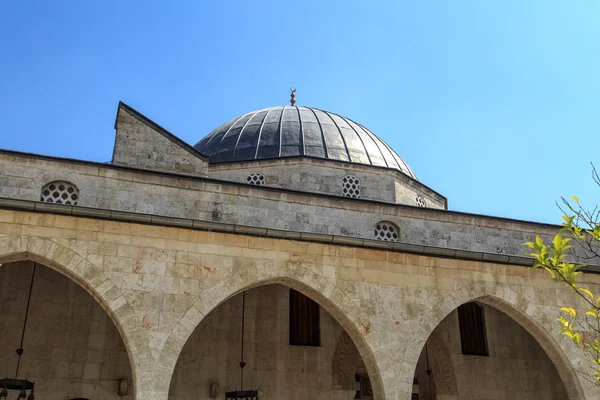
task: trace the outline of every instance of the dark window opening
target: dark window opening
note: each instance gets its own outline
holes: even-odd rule
[[[290,325],[290,345],[313,346],[320,346],[320,314],[319,305],[311,299],[297,291],[290,289],[289,299],[290,309],[289,315]]]
[[[355,380],[359,385],[359,390],[357,390],[354,398],[355,400],[366,399],[371,399],[373,396],[373,392],[370,380],[367,374],[355,374]]]
[[[488,352],[485,329],[485,323],[483,309],[480,305],[474,302],[470,302],[459,306],[458,310],[460,331],[461,341],[462,353],[466,355],[488,356]]]
[[[367,396],[372,397],[373,395],[373,391],[370,380],[368,376],[369,375],[363,374],[365,375],[361,375],[361,379],[360,386],[361,397],[363,396]]]

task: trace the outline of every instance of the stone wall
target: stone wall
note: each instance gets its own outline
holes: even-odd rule
[[[565,286],[548,278],[545,272],[520,266],[422,256],[356,247],[165,227],[115,221],[7,210],[0,210],[0,263],[26,258],[43,262],[59,270],[91,293],[114,320],[128,349],[137,390],[136,399],[166,400],[178,357],[193,332],[214,309],[244,290],[275,283],[291,287],[314,299],[344,328],[359,352],[371,379],[376,400],[409,400],[418,359],[427,340],[438,325],[461,304],[475,300],[494,305],[529,331],[555,366],[570,399],[600,399],[600,393],[576,373],[586,368],[586,356],[559,334],[556,319],[559,307],[568,305],[582,308],[578,298]],[[600,290],[600,276],[586,273],[583,278],[593,292]]]
[[[145,173],[138,171],[124,170],[99,164],[60,162],[0,152],[0,197],[39,201],[42,186],[53,180],[66,180],[75,183],[80,191],[79,206],[89,207],[252,226],[299,232],[317,233],[374,239],[376,222],[391,221],[400,227],[400,242],[404,243],[489,253],[504,256],[523,256],[526,252],[523,242],[533,240],[537,234],[548,240],[556,234],[558,228],[553,226],[445,211],[371,202],[287,192],[282,190],[188,177]]]
[[[569,397],[553,363],[537,341],[521,326],[508,316],[495,308],[483,304],[486,334],[489,356],[462,355],[460,334],[457,309],[448,315],[438,326],[432,334],[433,339],[428,341],[428,354],[436,395],[443,399],[470,399],[485,400],[508,399],[537,400],[535,399],[561,400]],[[420,366],[419,382],[421,396],[427,399],[428,378],[425,372],[426,357],[422,357],[419,362]],[[437,344],[435,340],[441,340],[443,348]]]
[[[360,198],[416,206],[416,196],[421,195],[426,201],[428,207],[442,209],[446,208],[446,199],[442,196],[418,182],[397,171],[375,167],[306,158],[292,158],[238,163],[214,164],[209,166],[209,177],[243,183],[247,183],[247,177],[252,173],[261,173],[265,178],[265,185],[275,187],[294,190],[342,196],[343,183],[342,179],[348,175],[357,177],[360,182]]]
[[[560,380],[566,390],[550,389],[570,399],[600,400],[600,392],[576,373],[588,371],[587,357],[559,332],[556,316],[561,305],[582,309],[581,300],[562,284],[550,280],[545,272],[515,265],[526,251],[522,244],[538,235],[548,239],[558,231],[554,226],[405,205],[256,186],[204,177],[207,166],[202,156],[157,125],[122,105],[118,115],[114,165],[61,159],[0,151],[0,197],[39,202],[42,186],[53,180],[66,180],[79,187],[78,216],[50,214],[71,212],[71,207],[28,202],[34,212],[14,210],[24,204],[4,201],[0,220],[0,270],[13,271],[0,280],[2,305],[2,357],[14,357],[14,342],[20,328],[13,318],[22,311],[15,309],[28,280],[24,261],[37,261],[63,274],[46,269],[40,302],[32,309],[33,345],[25,348],[40,358],[22,368],[40,387],[40,398],[64,400],[64,384],[69,384],[69,395],[114,400],[116,381],[125,375],[135,382],[135,399],[167,400],[173,379],[172,395],[182,399],[195,390],[203,397],[213,356],[202,340],[208,335],[217,349],[228,347],[235,339],[214,336],[210,326],[229,326],[241,292],[264,293],[263,285],[279,284],[296,289],[319,303],[328,314],[329,337],[338,343],[312,352],[289,349],[288,358],[305,369],[285,375],[261,349],[276,345],[256,342],[256,331],[276,329],[280,319],[262,318],[256,310],[254,345],[256,383],[281,396],[280,387],[291,389],[298,398],[315,398],[314,381],[331,396],[350,394],[350,381],[344,372],[351,363],[344,355],[356,348],[372,381],[375,400],[409,400],[414,374],[425,343],[439,327],[451,321],[457,306],[473,300],[497,308],[515,321],[512,326],[499,311],[489,308],[491,329],[500,332],[492,342],[495,350],[483,363],[466,361],[456,351],[457,337],[438,335],[439,343],[446,344],[456,377],[455,394],[463,388],[470,397],[517,398],[544,398],[550,391],[541,385]],[[363,175],[370,197],[379,186],[392,191],[396,201],[410,202],[415,189],[427,191],[415,183],[389,185],[382,180]],[[391,221],[399,226],[401,246],[375,248],[374,227],[378,221]],[[317,191],[334,190],[335,181],[308,182],[309,169],[304,182],[301,174],[281,173],[281,179],[314,186]],[[234,380],[234,358],[227,356],[217,378],[227,390]],[[600,290],[600,275],[586,274],[581,277],[594,293]],[[198,349],[210,353],[199,369],[189,358]],[[259,311],[276,315],[283,300],[279,296]],[[453,249],[482,253],[480,260],[470,261]],[[255,227],[254,236],[243,236],[234,224]],[[484,387],[471,383],[474,375],[483,382],[498,379],[483,393]],[[216,222],[224,232],[209,231],[200,221]],[[262,236],[269,230],[287,231],[278,239]],[[419,246],[428,246],[428,256],[401,252],[418,252]],[[330,242],[318,241],[315,234],[332,235]],[[528,338],[514,325],[519,324],[532,335]],[[273,367],[277,369],[276,382],[271,381]],[[441,381],[451,386],[450,373]],[[213,168],[229,175],[228,167]],[[321,380],[331,375],[331,386]],[[557,371],[551,376],[550,361]]]
[[[164,171],[201,176],[206,176],[208,165],[207,159],[193,148],[159,126],[148,120],[134,110],[121,103],[119,107],[116,124],[116,135],[112,161],[114,164],[153,170]]]
[[[94,299],[78,285],[61,274],[46,267],[38,265],[35,275],[19,376],[35,382],[35,397],[46,400],[61,400],[73,398],[87,398],[95,400],[124,400],[133,399],[132,374],[125,346],[115,326],[107,314]],[[33,262],[4,263],[0,268],[0,376],[14,377],[17,358],[15,351],[19,346],[31,278]],[[129,396],[117,396],[118,382],[122,378],[129,383]]]
[[[360,356],[351,341],[348,349],[344,348],[343,329],[328,312],[321,308],[321,347],[289,346],[289,288],[281,285],[268,285],[246,291],[244,361],[248,363],[244,370],[244,389],[259,389],[263,400],[291,399],[298,400],[353,400],[356,392],[355,373]],[[188,399],[209,400],[210,383],[217,383],[221,389],[220,398],[224,397],[224,391],[240,390],[240,359],[241,313],[242,295],[239,294],[220,305],[207,316],[194,331],[183,348],[178,360],[170,387],[169,400],[183,400]]]

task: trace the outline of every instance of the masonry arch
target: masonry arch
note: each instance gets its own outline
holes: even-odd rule
[[[384,399],[382,380],[375,358],[373,350],[373,343],[378,341],[378,335],[372,328],[367,318],[360,312],[360,308],[339,288],[333,283],[307,268],[301,267],[296,267],[291,274],[273,276],[272,272],[265,270],[266,276],[255,277],[246,281],[239,280],[228,286],[221,281],[217,282],[204,292],[200,294],[199,299],[195,302],[181,319],[167,340],[159,359],[159,371],[163,376],[155,376],[156,392],[165,393],[160,397],[166,399],[175,367],[182,350],[189,338],[210,312],[214,310],[227,301],[245,291],[269,285],[282,285],[288,288],[296,290],[315,301],[334,318],[349,336],[363,361],[371,381],[374,399]]]
[[[62,244],[55,242],[47,237],[24,236],[6,236],[0,238],[0,265],[28,261],[32,262],[56,272],[87,292],[108,316],[116,329],[126,351],[132,374],[129,391],[133,398],[144,398],[144,389],[152,375],[150,371],[138,367],[150,365],[151,356],[146,335],[138,318],[131,305],[120,289],[104,273],[101,268],[86,260],[82,255]]]
[[[417,387],[413,389],[413,393],[418,392],[423,399],[436,398],[440,398],[446,400],[458,399],[459,394],[455,371],[452,358],[446,343],[447,340],[444,334],[436,329],[432,333],[428,339],[418,361],[415,373],[415,382]]]
[[[533,303],[528,298],[514,290],[509,285],[499,284],[485,284],[477,282],[466,286],[454,292],[447,296],[425,314],[420,323],[415,341],[416,351],[407,352],[408,362],[417,365],[419,356],[424,349],[425,344],[435,333],[437,327],[462,304],[474,301],[504,314],[530,335],[553,364],[563,384],[569,399],[599,399],[596,389],[587,386],[578,376],[576,370],[578,366],[576,363],[581,351],[571,343],[565,340],[556,341],[558,335],[555,320],[556,307],[547,308]],[[571,359],[566,354],[572,354]]]

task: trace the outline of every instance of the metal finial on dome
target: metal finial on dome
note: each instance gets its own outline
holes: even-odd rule
[[[295,95],[296,89],[294,89],[290,88],[291,94],[291,98],[290,102],[292,106],[294,106],[296,101],[295,99]]]

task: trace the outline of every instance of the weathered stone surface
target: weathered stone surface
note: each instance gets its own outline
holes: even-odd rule
[[[39,200],[41,188],[51,180],[68,180],[76,184],[80,191],[79,206],[218,222],[302,232],[330,234],[375,239],[375,225],[381,221],[391,221],[400,228],[400,242],[405,243],[488,253],[506,256],[522,256],[527,252],[522,243],[539,235],[549,240],[556,232],[557,228],[553,226],[438,210],[408,207],[399,205],[363,202],[343,198],[317,197],[309,193],[289,193],[267,188],[179,176],[156,175],[85,164],[64,163],[33,158],[29,156],[0,153],[0,177],[8,172],[21,174],[21,177],[5,176],[9,190],[0,186],[0,196],[12,196],[11,186],[18,189],[17,199]]]
[[[50,266],[85,287],[109,313],[119,329],[130,357],[139,398],[167,399],[169,384],[179,356],[189,337],[210,312],[242,290],[270,283],[278,283],[301,291],[321,304],[351,337],[370,375],[377,399],[408,399],[413,376],[423,347],[430,334],[458,305],[476,298],[508,314],[532,334],[554,364],[571,398],[597,398],[597,392],[574,374],[584,357],[568,342],[560,339],[554,321],[558,306],[573,302],[573,295],[538,271],[532,271],[525,267],[435,258],[331,245],[262,238],[242,238],[238,235],[132,224],[70,217],[2,210],[0,219],[13,222],[0,224],[0,262],[11,259],[29,247],[31,251],[19,257],[37,257],[41,262],[46,254],[73,253],[88,260],[105,278],[93,287],[81,276],[55,261]],[[171,263],[174,257],[175,263],[165,269],[139,269],[135,260]],[[125,246],[109,252],[114,235],[121,235]],[[598,276],[590,274],[587,278],[593,291],[600,288]],[[71,231],[59,226],[77,226],[75,239]],[[460,365],[454,365],[455,373],[460,373]],[[552,292],[561,293],[558,297],[548,296]]]
[[[205,176],[207,171],[208,163],[195,149],[174,136],[170,133],[122,103],[119,106],[116,124],[116,136],[112,162],[116,164],[146,169],[159,170],[201,176]]]
[[[438,325],[427,341],[427,351],[423,350],[419,359],[417,370],[420,397],[429,398],[429,390],[434,390],[436,396],[443,398],[510,399],[523,398],[565,399],[569,398],[564,385],[554,365],[544,350],[531,334],[507,315],[493,307],[482,305],[484,310],[488,357],[463,355],[461,350],[460,331],[458,325],[458,314],[456,309]],[[428,367],[432,372],[431,379],[427,373]]]
[[[244,388],[259,389],[265,399],[323,399],[342,400],[354,398],[356,390],[355,370],[362,367],[358,353],[351,340],[330,314],[322,309],[320,318],[321,346],[289,346],[289,288],[275,284],[247,290],[245,299],[244,360],[247,364],[244,370]],[[233,391],[240,386],[241,330],[241,295],[236,295],[220,305],[207,315],[189,337],[179,356],[171,381],[169,399],[180,400],[192,398],[208,400],[210,383],[218,383],[222,391]],[[343,355],[339,350],[340,342],[345,349]],[[339,378],[346,380],[340,385]]]
[[[446,199],[442,196],[415,180],[398,171],[362,165],[307,158],[294,158],[292,159],[279,159],[227,164],[215,164],[209,166],[209,177],[248,184],[248,177],[253,173],[258,173],[264,176],[266,186],[341,196],[343,195],[343,178],[349,175],[358,178],[360,185],[360,198],[416,206],[416,198],[419,194],[424,197],[428,207],[446,209]]]
[[[24,351],[20,366],[20,376],[35,382],[36,396],[46,399],[83,398],[114,400],[121,399],[126,400],[135,398],[131,390],[127,396],[118,396],[115,390],[118,380],[123,379],[131,385],[133,381],[132,372],[125,345],[113,322],[96,301],[77,284],[59,273],[48,268],[37,265],[24,343]],[[31,260],[4,264],[0,269],[0,321],[2,333],[0,337],[0,357],[4,375],[13,374],[17,359],[15,349],[19,347],[33,266]]]
[[[39,382],[39,398],[116,399],[116,378],[133,382],[129,398],[148,400],[206,398],[212,379],[217,379],[222,390],[235,387],[235,363],[239,294],[244,291],[263,299],[249,308],[248,325],[254,369],[248,369],[248,381],[265,388],[263,399],[304,400],[353,398],[352,373],[368,373],[376,400],[408,400],[414,390],[413,377],[423,373],[423,350],[426,343],[431,345],[435,387],[440,399],[469,398],[535,399],[539,398],[600,399],[600,393],[577,373],[588,370],[587,357],[557,331],[556,316],[560,306],[583,306],[568,288],[549,279],[543,272],[516,265],[525,252],[523,242],[538,235],[549,239],[558,229],[554,226],[446,211],[444,198],[416,181],[385,170],[324,160],[279,160],[209,166],[205,159],[160,127],[123,104],[118,115],[114,166],[0,151],[0,194],[5,208],[0,210],[0,309],[7,311],[0,322],[0,366],[13,363],[17,323],[26,276],[22,267],[38,261],[58,283],[44,286],[44,303],[34,302],[34,317],[44,317],[30,339],[42,367],[27,372]],[[299,291],[321,304],[323,347],[316,349],[291,349],[286,344],[286,296],[288,287]],[[490,356],[473,361],[460,353],[455,309],[470,300],[485,304]],[[410,254],[356,244],[375,237],[375,225],[386,220],[398,226],[401,243],[437,250],[440,257]],[[69,181],[79,188],[78,204],[72,208],[40,202],[42,187],[53,180]],[[346,174],[360,178],[362,201],[341,197],[341,180]],[[476,252],[504,264],[441,257],[448,248]],[[302,234],[307,241],[313,233],[331,235],[349,245],[295,240]],[[243,184],[248,173],[262,172],[269,188]],[[600,291],[600,275],[586,274],[583,279],[593,292]],[[235,224],[253,227],[253,236],[242,235]],[[228,233],[197,229],[215,229],[215,222]],[[430,208],[413,207],[424,200]],[[275,229],[283,238],[269,236]],[[67,216],[74,209],[83,214]],[[16,212],[15,200],[23,200]],[[177,221],[179,228],[166,226]]]

